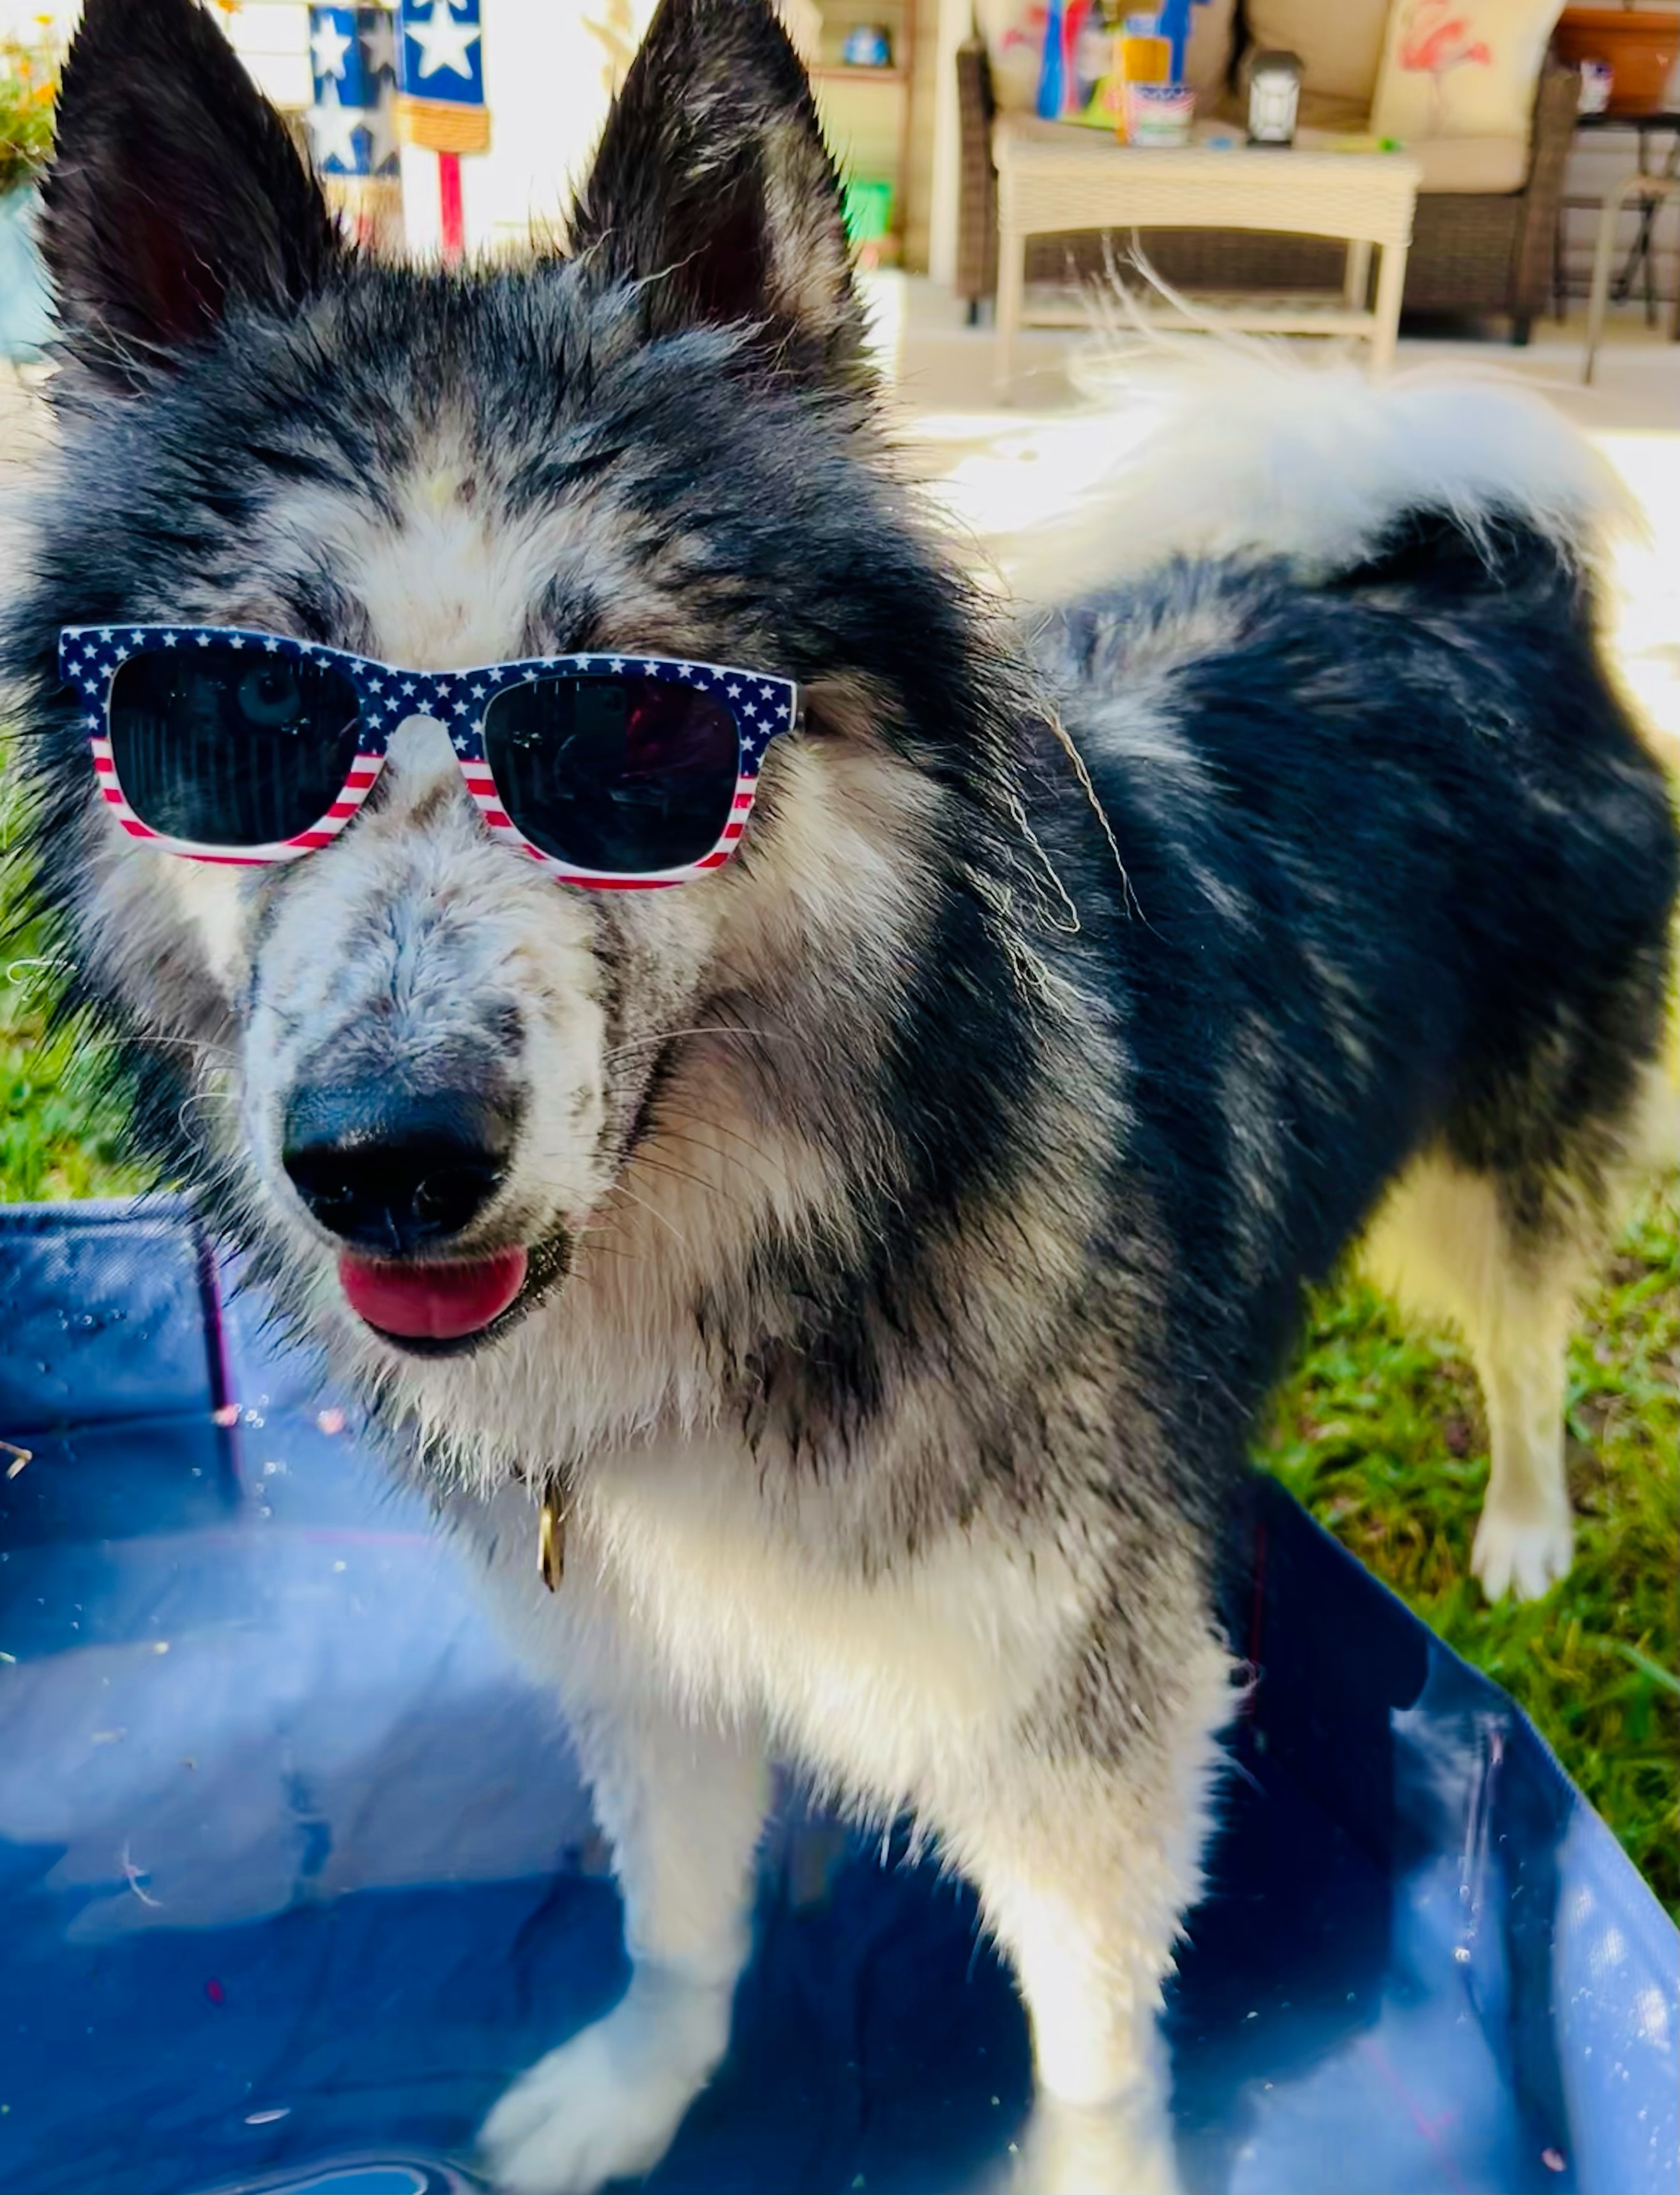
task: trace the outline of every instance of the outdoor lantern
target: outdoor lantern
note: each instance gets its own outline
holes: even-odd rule
[[[1290,51],[1268,50],[1256,53],[1250,67],[1248,134],[1251,145],[1288,147],[1293,143],[1303,65],[1298,56]]]

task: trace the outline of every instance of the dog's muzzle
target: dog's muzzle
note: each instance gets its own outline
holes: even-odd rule
[[[477,1089],[434,1087],[415,1092],[386,1081],[308,1085],[295,1092],[286,1109],[281,1163],[301,1201],[319,1224],[346,1243],[338,1273],[349,1308],[378,1333],[410,1348],[446,1346],[480,1335],[509,1311],[526,1288],[531,1260],[524,1246],[463,1247],[463,1239],[493,1200],[506,1177],[519,1126],[518,1108]]]

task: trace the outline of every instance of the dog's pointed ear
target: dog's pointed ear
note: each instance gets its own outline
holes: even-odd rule
[[[260,95],[221,30],[196,0],[89,0],[63,71],[54,158],[42,186],[41,244],[71,358],[108,387],[135,388],[213,332],[233,301],[281,308],[319,286],[338,245],[325,200],[274,111]]]
[[[579,196],[571,225],[572,246],[608,280],[640,283],[649,326],[658,332],[706,323],[753,323],[757,350],[781,370],[809,379],[852,378],[863,350],[864,323],[852,279],[837,176],[824,141],[804,72],[768,0],[662,0],[608,118],[590,178]]]

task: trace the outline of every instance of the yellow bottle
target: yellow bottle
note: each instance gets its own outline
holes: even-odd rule
[[[1118,137],[1124,142],[1128,134],[1126,88],[1131,84],[1166,83],[1170,78],[1172,54],[1171,41],[1159,35],[1158,18],[1149,14],[1136,14],[1126,17],[1116,43],[1116,74],[1118,80],[1116,126]]]

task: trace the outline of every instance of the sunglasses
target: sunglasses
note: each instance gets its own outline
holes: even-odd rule
[[[85,697],[85,723],[103,795],[127,832],[196,860],[253,865],[292,859],[331,842],[354,816],[381,773],[392,735],[410,717],[428,717],[446,729],[469,791],[490,831],[551,869],[559,881],[599,888],[662,887],[719,868],[736,847],[753,805],[762,756],[770,739],[796,724],[797,691],[790,681],[694,662],[613,655],[554,657],[442,673],[406,670],[285,637],[215,627],[65,627],[58,648],[60,677]]]

